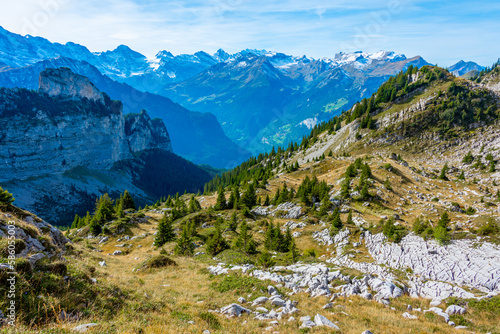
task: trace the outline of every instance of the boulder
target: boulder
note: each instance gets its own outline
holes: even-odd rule
[[[402,314],[403,317],[407,319],[414,320],[412,319],[417,319],[418,317],[407,312],[406,312]]]
[[[450,318],[448,314],[444,312],[443,311],[441,308],[435,307],[431,307],[430,309],[426,310],[424,310],[424,313],[431,312],[435,313],[435,314],[444,318],[445,322],[449,322]]]
[[[268,300],[268,298],[263,296],[257,298],[253,301],[253,305],[258,305],[266,303]]]
[[[457,314],[462,315],[466,313],[466,309],[457,305],[450,305],[445,311],[448,315],[452,315]]]
[[[336,330],[340,330],[340,328],[332,322],[325,317],[319,314],[317,314],[314,319],[315,324],[318,326],[324,326],[335,329]]]
[[[250,314],[251,312],[251,310],[245,308],[237,304],[232,304],[222,308],[220,311],[221,314],[224,314],[231,317],[235,316],[239,317],[242,313],[246,313]]]

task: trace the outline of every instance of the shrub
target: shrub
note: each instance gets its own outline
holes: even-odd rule
[[[177,263],[173,260],[166,256],[162,254],[160,254],[144,261],[138,266],[138,270],[150,269],[155,268],[161,268],[169,266],[177,266]]]
[[[483,236],[488,236],[497,235],[500,231],[500,229],[498,225],[493,218],[489,218],[488,221],[479,228],[477,234]]]
[[[2,238],[0,241],[0,256],[4,257],[8,257],[9,255],[9,242],[7,238]],[[14,248],[15,254],[18,254],[26,248],[26,245],[23,239],[14,239]]]
[[[257,261],[259,266],[261,266],[265,268],[268,268],[274,266],[275,262],[272,258],[271,254],[269,252],[265,251],[259,256],[259,257]]]
[[[383,227],[383,233],[389,240],[393,242],[398,243],[403,239],[407,232],[405,228],[403,226],[394,224],[394,218],[391,217],[391,218],[387,220]]]
[[[317,257],[317,253],[316,249],[312,248],[311,248],[304,250],[304,256],[309,257],[317,258],[315,257]]]
[[[258,289],[266,291],[266,286],[264,282],[256,278],[249,276],[244,276],[237,274],[232,275],[228,275],[224,276],[222,280],[218,282],[213,282],[211,286],[216,291],[223,293],[233,291],[239,294],[244,293],[252,293],[254,289]]]

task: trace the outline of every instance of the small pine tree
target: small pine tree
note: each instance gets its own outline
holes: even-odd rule
[[[267,194],[263,205],[265,206],[269,206],[270,204],[270,199],[268,194]]]
[[[170,241],[174,240],[175,236],[172,219],[165,214],[164,214],[159,223],[158,224],[158,230],[155,237],[154,244],[155,247],[161,247],[166,243]]]
[[[273,266],[274,266],[275,262],[272,257],[270,253],[268,251],[264,251],[259,257],[257,261],[259,265],[265,268],[269,268]]]
[[[340,212],[338,208],[335,208],[332,214],[330,231],[330,235],[333,236],[337,234],[339,232],[343,225],[340,216]]]
[[[350,196],[350,192],[351,188],[350,184],[351,180],[347,175],[341,185],[340,197],[344,199],[348,199]]]
[[[298,261],[300,254],[297,248],[294,237],[293,239],[292,237],[289,248],[287,256],[291,263],[294,263]]]
[[[131,209],[136,210],[136,207],[134,199],[133,199],[128,190],[125,190],[123,195],[121,199],[123,210]]]
[[[330,208],[332,204],[330,201],[328,194],[328,193],[324,192],[323,197],[321,200],[321,204],[319,214],[320,216],[324,216]]]
[[[6,190],[4,190],[0,185],[0,203],[5,204],[9,204],[13,203],[15,199],[14,199],[13,195]]]
[[[248,254],[255,254],[256,252],[256,244],[251,234],[248,233],[248,226],[246,220],[241,223],[239,235],[235,242],[234,243],[234,248],[239,249],[243,251]]]
[[[124,213],[122,201],[120,201],[119,200],[118,205],[116,209],[116,214],[119,218],[123,218],[125,217],[125,213]]]
[[[495,162],[494,160],[490,160],[490,166],[489,171],[490,173],[494,173],[496,170]]]
[[[218,188],[218,195],[216,203],[214,209],[218,211],[223,210],[225,210],[227,207],[226,199],[224,193],[222,186]]]
[[[448,230],[448,225],[450,221],[450,219],[448,214],[445,210],[441,216],[437,224],[437,226],[434,230],[434,238],[442,245],[448,244],[450,240],[450,236]]]
[[[389,190],[393,190],[392,186],[388,177],[387,177],[385,181],[384,180],[384,185],[385,189]]]
[[[250,209],[251,209],[256,205],[257,201],[257,199],[255,191],[255,187],[253,183],[253,182],[249,184],[242,199],[242,203]]]
[[[238,226],[238,222],[236,212],[233,212],[233,213],[230,220],[229,224],[229,228],[230,230],[235,232],[236,231]]]
[[[196,199],[194,195],[192,195],[190,199],[188,207],[190,208],[188,209],[190,213],[193,213],[201,210],[201,206],[199,202]]]
[[[71,229],[73,229],[77,228],[80,220],[80,216],[79,218],[78,214],[75,214],[74,220],[71,226]]]
[[[355,224],[354,223],[352,215],[352,209],[350,209],[348,215],[347,219],[346,220],[346,224],[353,225],[351,224]]]
[[[176,246],[174,250],[175,254],[180,255],[189,256],[193,254],[194,248],[192,232],[190,226],[189,227],[186,223],[183,227],[182,232],[179,238]]]
[[[207,240],[206,244],[206,248],[207,252],[213,256],[214,256],[225,250],[229,248],[227,243],[223,236],[222,230],[221,227],[223,221],[220,217],[216,219],[215,226],[215,232],[213,236],[209,239]]]
[[[94,218],[95,219],[92,219],[89,226],[90,230],[89,230],[91,235],[95,236],[99,235],[102,231],[101,225],[100,224],[98,220]]]
[[[448,176],[447,178],[446,174],[449,168],[448,167],[447,163],[446,162],[442,169],[439,177],[438,178],[438,179],[446,181],[449,181]]]
[[[465,175],[463,170],[461,170],[461,172],[457,178],[457,180],[464,181],[465,179]]]
[[[473,156],[471,151],[470,151],[463,157],[462,162],[463,163],[469,164],[472,163],[474,160],[474,156]]]

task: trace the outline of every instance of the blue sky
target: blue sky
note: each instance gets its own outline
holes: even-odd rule
[[[0,25],[11,32],[41,36],[55,42],[63,43],[70,41],[85,45],[92,51],[106,51],[123,43],[148,56],[154,56],[159,50],[168,50],[175,54],[195,52],[201,50],[212,53],[221,47],[230,53],[249,48],[273,50],[295,55],[305,55],[317,58],[332,57],[338,52],[391,50],[409,56],[420,55],[430,62],[447,67],[460,59],[476,61],[482,65],[489,65],[500,57],[500,1],[372,0],[288,0],[284,1],[260,0],[189,0],[185,1],[145,0],[1,0]]]

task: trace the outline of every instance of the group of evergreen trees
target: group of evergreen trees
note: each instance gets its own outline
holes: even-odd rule
[[[414,233],[421,236],[425,238],[435,238],[441,245],[447,244],[451,240],[451,236],[449,230],[449,226],[450,220],[448,212],[444,211],[441,215],[436,227],[432,228],[429,222],[430,221],[426,221],[422,218],[418,217],[413,224],[413,228],[412,229]]]
[[[350,198],[351,190],[351,180],[359,174],[360,174],[359,184],[356,186],[356,190],[359,191],[360,195],[359,200],[365,201],[370,199],[369,186],[370,188],[369,178],[372,178],[372,174],[371,169],[367,163],[363,163],[361,158],[357,158],[354,163],[348,166],[345,173],[345,177],[341,185],[340,197],[343,199],[347,199]]]
[[[306,206],[310,206],[317,202],[327,198],[329,201],[329,196],[330,186],[327,185],[326,181],[319,181],[315,175],[312,179],[306,176],[299,187],[298,186],[297,192],[295,197],[300,199],[301,202]]]
[[[104,194],[97,199],[95,209],[92,216],[88,211],[85,217],[80,217],[76,214],[70,229],[81,228],[86,226],[90,226],[90,234],[97,235],[101,233],[103,225],[114,218],[121,218],[125,217],[124,211],[130,209],[135,210],[136,208],[134,200],[127,189],[116,201],[112,200],[107,193]]]
[[[240,209],[245,207],[251,209],[258,204],[258,199],[256,194],[256,190],[253,182],[250,182],[242,196],[241,196],[238,184],[234,186],[233,185],[229,199],[226,201],[224,190],[223,186],[219,186],[218,190],[218,194],[216,202],[214,209],[218,211],[229,209]]]

